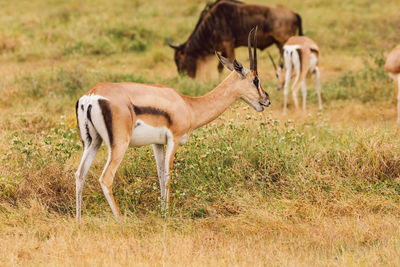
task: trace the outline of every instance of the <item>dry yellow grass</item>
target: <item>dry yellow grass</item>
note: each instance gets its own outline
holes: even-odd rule
[[[398,223],[399,217],[391,214],[375,214],[371,211],[384,204],[372,199],[350,199],[341,203],[327,203],[323,210],[291,201],[271,201],[256,208],[251,208],[234,217],[214,217],[196,221],[173,218],[164,219],[151,216],[143,217],[139,219],[130,217],[123,224],[117,224],[112,217],[91,218],[87,217],[79,224],[71,218],[49,215],[37,205],[28,210],[21,210],[16,214],[12,211],[1,219],[8,222],[1,225],[0,260],[3,266],[28,265],[71,266],[132,266],[205,266],[314,266],[318,265],[341,266],[375,266],[379,265],[396,266],[400,260],[400,227]],[[393,207],[398,213],[398,207]]]

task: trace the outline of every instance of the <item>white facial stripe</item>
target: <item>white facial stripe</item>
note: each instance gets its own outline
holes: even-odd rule
[[[261,89],[260,81],[259,80],[257,89],[261,97],[265,98],[265,94]]]

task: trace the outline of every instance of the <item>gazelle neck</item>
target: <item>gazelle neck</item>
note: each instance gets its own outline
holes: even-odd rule
[[[187,102],[191,109],[192,113],[192,130],[196,129],[214,120],[220,115],[236,100],[240,97],[240,93],[236,91],[234,83],[238,78],[236,73],[233,72],[215,88],[204,96],[196,97],[185,97],[185,101]]]

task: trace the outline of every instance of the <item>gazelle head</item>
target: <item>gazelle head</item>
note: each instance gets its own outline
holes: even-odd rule
[[[247,69],[239,62],[236,59],[232,62],[228,59],[220,55],[216,51],[216,54],[219,60],[225,67],[231,71],[234,71],[238,74],[235,81],[232,85],[238,90],[241,99],[242,99],[251,106],[257,111],[260,112],[264,110],[264,106],[268,107],[271,103],[268,95],[263,89],[260,82],[257,71],[257,58],[256,49],[257,45],[256,42],[257,26],[255,32],[253,27],[248,36],[248,45],[250,64],[250,69]],[[251,35],[254,31],[254,57],[252,54],[251,47]]]
[[[280,56],[278,67],[276,65],[270,53],[268,51],[269,58],[270,58],[273,65],[275,71],[275,75],[277,79],[276,89],[278,90],[278,91],[282,89],[285,83],[285,78],[286,80],[285,74],[286,70],[283,63],[282,59]]]

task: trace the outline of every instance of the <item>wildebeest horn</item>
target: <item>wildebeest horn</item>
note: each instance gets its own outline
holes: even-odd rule
[[[276,72],[277,70],[277,68],[272,56],[271,55],[268,51],[268,55],[272,63],[275,70]]]
[[[248,48],[249,54],[250,66],[250,70],[254,70],[254,60],[252,56],[251,45],[251,33],[253,32],[254,28],[249,32],[248,39]]]
[[[253,45],[254,53],[254,59],[253,57],[254,63],[254,70],[257,74],[257,52],[256,54],[257,48],[257,34],[258,26],[255,27],[254,36],[254,41]]]
[[[171,48],[176,49],[177,49],[181,46],[180,45],[176,45],[171,43],[171,38],[168,39],[168,44]]]

